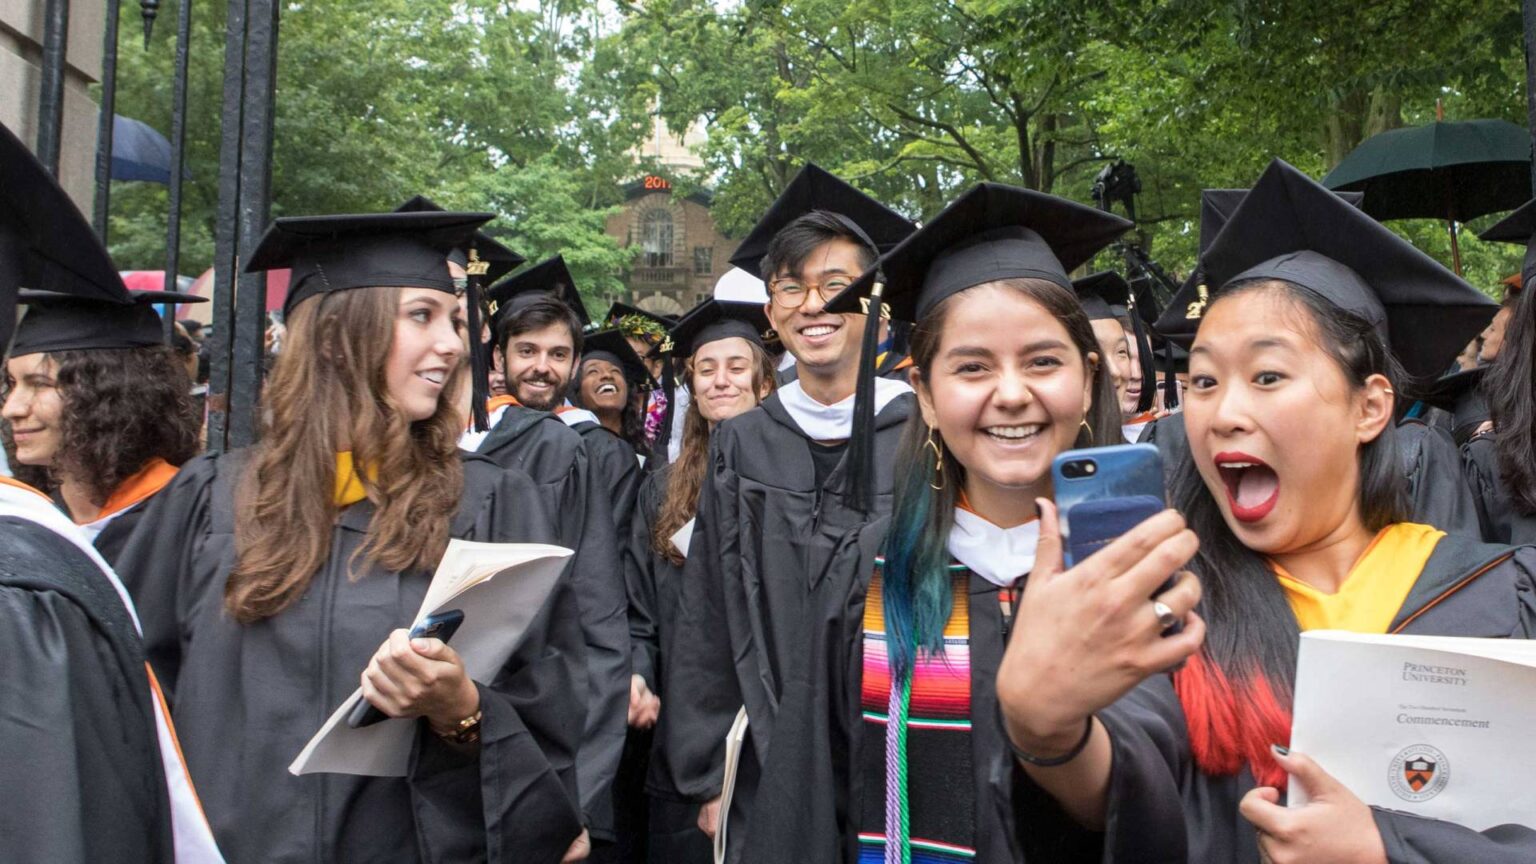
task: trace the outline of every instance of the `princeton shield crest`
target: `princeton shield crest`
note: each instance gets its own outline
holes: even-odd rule
[[[1416,792],[1421,792],[1430,785],[1435,775],[1437,767],[1435,763],[1422,757],[1406,760],[1402,768],[1404,780],[1411,789]]]

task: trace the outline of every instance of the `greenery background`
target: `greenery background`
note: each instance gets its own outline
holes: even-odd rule
[[[1384,129],[1432,121],[1438,99],[1450,120],[1497,117],[1525,125],[1525,96],[1519,5],[1502,0],[1339,2],[1335,0],[716,0],[290,0],[281,8],[273,215],[381,211],[421,192],[450,207],[494,209],[505,241],[533,260],[562,251],[588,295],[617,292],[633,254],[603,234],[603,223],[638,170],[633,155],[657,110],[675,130],[699,120],[709,138],[702,151],[717,218],[726,233],[739,237],[805,160],[815,161],[918,219],[930,217],[968,183],[994,179],[1089,202],[1093,176],[1116,157],[1134,163],[1142,177],[1140,240],[1163,267],[1181,274],[1194,263],[1200,188],[1248,186],[1274,155],[1320,177],[1363,139]],[[182,271],[195,276],[210,262],[217,187],[224,3],[194,2]],[[124,3],[118,111],[169,132],[176,8],[164,2],[149,49],[139,44],[138,4]],[[168,191],[152,183],[115,183],[112,196],[110,247],[123,269],[161,269]],[[1519,269],[1521,250],[1471,236],[1498,217],[1484,217],[1461,235],[1466,278],[1493,294],[1500,278]],[[1388,223],[1438,259],[1451,260],[1444,223],[1426,220]]]

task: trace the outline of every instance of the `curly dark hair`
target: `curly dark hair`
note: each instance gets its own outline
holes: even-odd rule
[[[178,467],[200,452],[201,415],[190,392],[191,385],[183,362],[169,346],[94,351],[78,350],[50,352],[55,369],[53,376],[63,404],[61,421],[62,439],[53,464],[45,473],[16,464],[9,424],[5,424],[5,444],[18,478],[49,489],[57,488],[65,472],[85,485],[94,504],[103,505],[114,489],[157,456]]]

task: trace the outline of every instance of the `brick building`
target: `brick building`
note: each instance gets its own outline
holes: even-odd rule
[[[608,220],[605,231],[625,245],[641,247],[626,281],[631,303],[653,313],[679,315],[710,295],[715,283],[730,267],[729,260],[739,242],[718,232],[710,211],[712,196],[706,189],[685,195],[676,193],[668,176],[701,171],[702,163],[690,148],[703,137],[694,129],[680,138],[670,134],[658,116],[650,139],[640,152],[660,166],[658,173],[646,174],[627,184],[622,209]]]

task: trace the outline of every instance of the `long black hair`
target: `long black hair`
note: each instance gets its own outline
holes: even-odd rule
[[[1246,763],[1262,783],[1283,783],[1284,776],[1269,754],[1268,745],[1287,741],[1300,627],[1265,557],[1244,545],[1227,523],[1214,496],[1191,459],[1185,459],[1172,469],[1170,499],[1200,540],[1200,549],[1188,567],[1200,577],[1204,591],[1200,609],[1209,629],[1200,652],[1174,677],[1188,722],[1192,749],[1201,768],[1211,774],[1233,774]],[[1266,279],[1238,283],[1220,293],[1210,308],[1248,294],[1271,291],[1294,302],[1309,318],[1320,348],[1334,360],[1352,390],[1360,390],[1372,375],[1383,375],[1395,384],[1403,379],[1401,368],[1378,333],[1367,321],[1290,282]],[[1359,476],[1357,505],[1363,524],[1374,532],[1407,517],[1407,489],[1397,458],[1394,425],[1389,422],[1378,437],[1361,445],[1358,456]]]
[[[1483,385],[1496,431],[1494,442],[1499,474],[1508,495],[1510,505],[1524,515],[1536,515],[1536,290],[1524,290],[1514,304],[1511,318],[1508,322],[1503,345],[1488,371]]]

